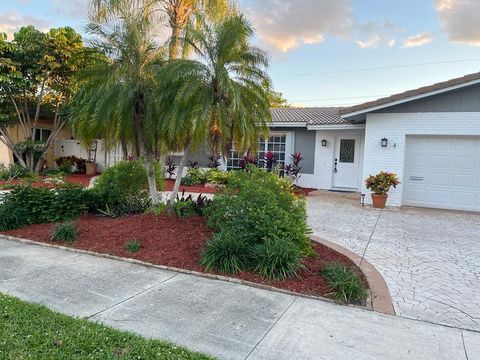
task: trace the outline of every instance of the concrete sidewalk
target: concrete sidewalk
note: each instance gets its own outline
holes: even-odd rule
[[[71,315],[90,318],[123,330],[133,331],[147,337],[169,340],[192,349],[214,355],[221,359],[455,359],[480,360],[480,333],[465,331],[408,319],[384,315],[360,309],[268,291],[231,283],[171,272],[129,263],[61,250],[5,240],[0,237],[0,291],[33,302],[41,303],[55,310]]]

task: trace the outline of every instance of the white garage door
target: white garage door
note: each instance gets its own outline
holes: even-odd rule
[[[460,210],[480,211],[480,137],[418,136],[407,136],[406,154],[404,199],[403,203],[407,205]]]

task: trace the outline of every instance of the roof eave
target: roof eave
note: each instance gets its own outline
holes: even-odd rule
[[[340,114],[340,116],[344,119],[355,116],[364,114],[375,111],[409,102],[436,95],[454,90],[473,85],[480,83],[480,79],[476,79],[471,81],[440,89],[409,97],[388,102],[384,104],[377,105],[369,107],[348,113]]]

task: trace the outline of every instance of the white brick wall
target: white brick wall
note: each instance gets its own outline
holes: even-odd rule
[[[366,127],[364,165],[363,170],[363,179],[369,176],[383,170],[397,173],[403,184],[406,135],[471,135],[480,136],[480,112],[464,112],[462,113],[403,113],[381,114],[368,114]],[[387,205],[394,206],[400,206],[402,202],[403,186],[401,185],[395,189],[391,188]],[[388,138],[388,148],[382,148],[379,143],[383,137]],[[365,198],[366,202],[371,202],[370,194],[362,184],[362,192],[368,194]]]

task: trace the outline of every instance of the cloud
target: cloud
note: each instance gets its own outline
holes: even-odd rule
[[[48,30],[49,26],[50,25],[48,21],[31,16],[25,16],[21,15],[16,12],[8,12],[0,13],[0,33],[6,33],[9,39],[13,39],[13,34],[17,31],[23,26],[32,25],[38,29],[44,31]]]
[[[378,44],[379,45],[381,40],[380,36],[376,35],[374,35],[365,40],[366,41],[358,40],[356,42],[359,48],[378,48]]]
[[[375,22],[371,21],[359,24],[360,23],[355,23],[354,30],[356,39],[356,43],[358,47],[366,49],[373,49],[383,46],[392,47],[396,45],[396,41],[395,36],[403,30],[398,26],[387,20],[382,21],[384,22]]]
[[[480,0],[435,0],[435,6],[442,26],[449,40],[454,42],[463,43],[474,46],[480,46]]]
[[[249,0],[244,7],[246,14],[256,27],[260,39],[275,49],[285,52],[296,48],[304,44],[314,44],[323,42],[328,34],[338,37],[346,37],[349,33],[355,20],[352,0],[302,0],[301,4],[296,0]]]
[[[417,47],[425,45],[430,43],[434,40],[432,35],[429,33],[422,33],[409,37],[403,41],[403,47],[408,48],[413,47]]]
[[[74,18],[81,18],[86,17],[89,4],[89,0],[52,0],[53,10],[55,13],[68,16]]]

